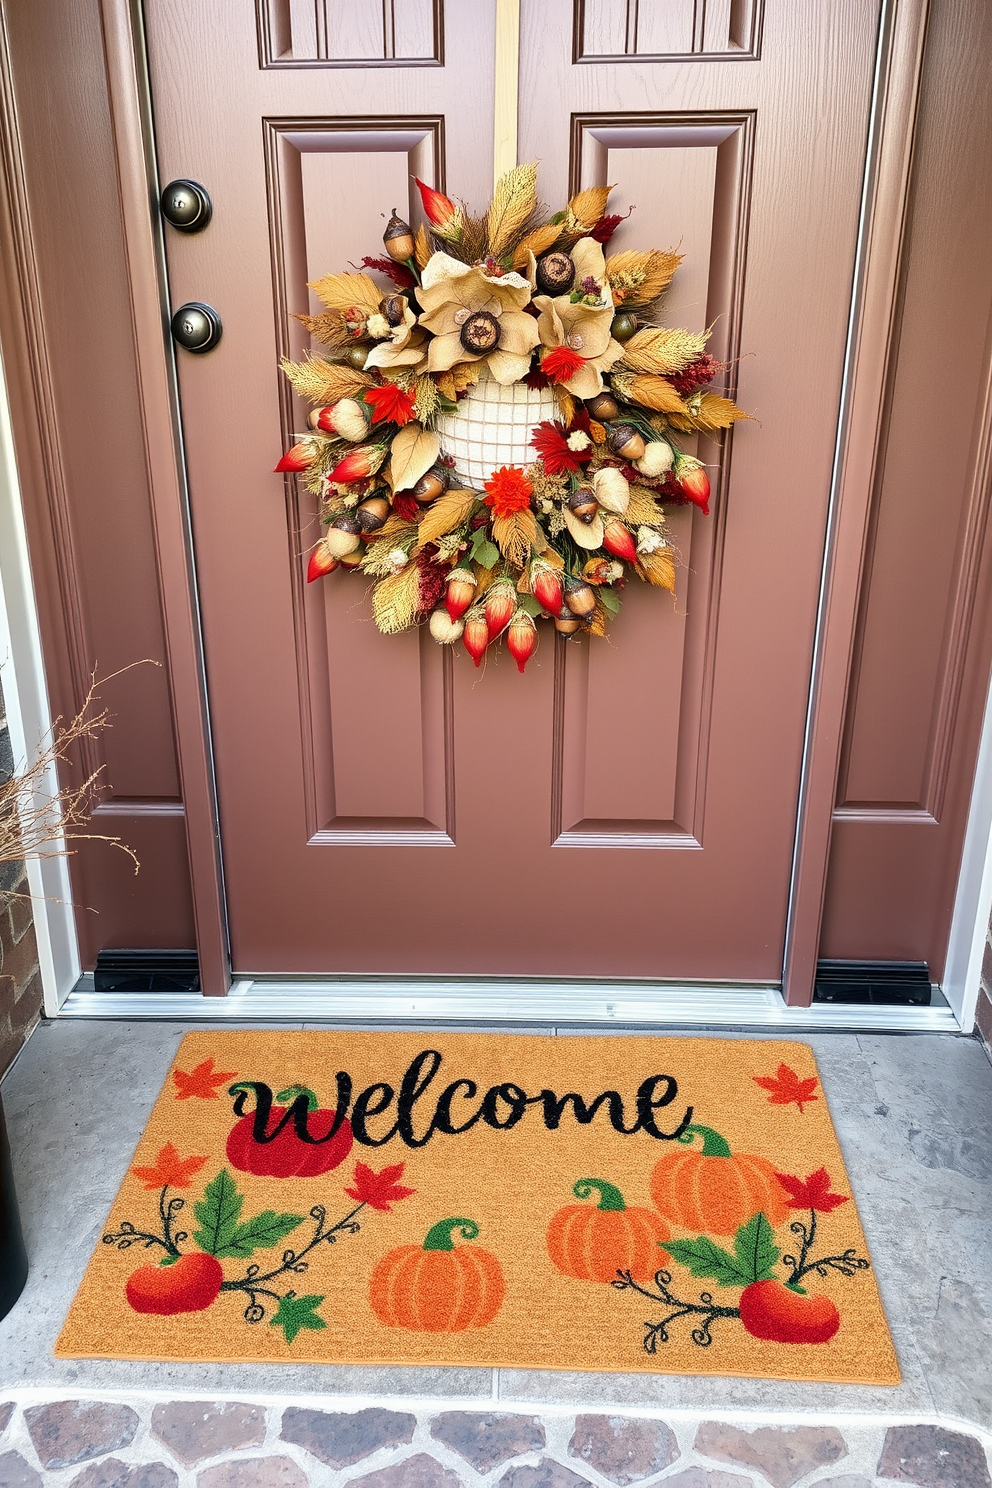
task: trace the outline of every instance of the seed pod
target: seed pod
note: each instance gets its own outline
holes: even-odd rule
[[[537,287],[544,293],[555,296],[567,293],[573,286],[576,272],[574,262],[569,254],[560,250],[554,250],[537,259],[536,272]]]
[[[612,423],[607,430],[607,443],[612,453],[630,461],[640,459],[644,454],[646,447],[645,441],[638,431],[630,423]]]
[[[599,507],[593,488],[587,485],[580,485],[568,496],[568,506],[573,515],[586,525],[590,524],[597,514]]]
[[[362,441],[367,435],[370,424],[370,410],[367,404],[350,398],[342,398],[337,403],[319,410],[317,425],[322,431],[335,434],[354,443]]]
[[[324,541],[330,553],[336,558],[340,559],[355,551],[359,547],[361,527],[355,517],[349,514],[343,514],[335,519],[326,533]]]
[[[449,473],[443,465],[435,464],[423,475],[419,479],[412,488],[412,494],[417,501],[424,504],[431,502],[446,490],[449,482]]]
[[[612,466],[603,466],[594,474],[592,484],[596,499],[602,507],[611,512],[621,516],[626,512],[630,499],[630,490],[629,483],[620,471]]]
[[[382,300],[381,307],[381,313],[391,327],[399,326],[403,321],[406,308],[406,299],[400,295],[389,295]]]
[[[451,619],[456,620],[461,617],[474,601],[477,582],[474,574],[469,569],[455,569],[449,574],[446,585],[445,606]]]
[[[440,644],[453,644],[462,636],[464,629],[464,623],[461,619],[453,620],[444,608],[438,608],[431,613],[429,624],[430,632],[435,640]]]
[[[308,584],[319,578],[335,570],[339,565],[339,561],[329,550],[325,541],[321,540],[312,551],[308,564],[306,578]]]
[[[316,451],[313,440],[302,440],[294,444],[290,449],[279,461],[274,469],[274,473],[297,473],[307,468],[313,461],[316,455]]]
[[[399,217],[394,208],[383,235],[383,242],[390,257],[397,263],[405,263],[414,256],[415,246],[414,235],[409,224]]]
[[[472,612],[466,619],[462,638],[464,646],[472,657],[476,667],[480,666],[482,657],[489,642],[489,631],[484,612],[480,609]]]
[[[485,355],[498,348],[501,332],[500,323],[497,317],[488,311],[478,310],[469,315],[461,326],[459,337],[461,344],[466,351],[480,355]]]
[[[601,547],[603,535],[603,520],[599,514],[594,515],[591,521],[585,522],[574,514],[566,504],[562,509],[562,515],[570,535],[577,546],[588,551],[593,551]]]
[[[362,532],[366,534],[371,534],[383,526],[389,514],[390,509],[388,501],[380,496],[373,496],[361,502],[355,510],[355,518]]]
[[[630,340],[637,331],[637,316],[631,311],[620,311],[614,316],[611,326],[611,333],[613,338],[622,343]]]
[[[644,455],[636,461],[636,468],[649,479],[665,474],[672,466],[674,457],[672,448],[665,440],[651,440],[646,445]]]
[[[591,416],[603,424],[617,418],[619,414],[619,405],[611,393],[605,391],[586,401],[586,407]]]
[[[525,610],[521,609],[514,614],[507,635],[507,647],[517,663],[518,672],[523,673],[527,662],[537,646],[537,628],[533,619]]]
[[[677,478],[688,499],[701,508],[703,515],[709,515],[709,499],[711,492],[710,481],[704,469],[698,465],[690,465],[686,461],[679,471]]]
[[[540,605],[551,615],[559,615],[563,602],[563,593],[561,579],[558,572],[547,563],[535,563],[531,569],[530,581],[532,593]]]
[[[492,640],[503,631],[514,615],[516,608],[516,592],[510,582],[497,582],[487,592],[485,598],[485,615],[489,630],[489,636]]]
[[[633,563],[637,557],[637,551],[633,536],[627,526],[617,517],[611,517],[604,527],[603,547],[613,555]]]
[[[363,370],[371,348],[364,345],[354,345],[348,349],[346,356],[346,360],[351,367],[357,370]]]
[[[566,608],[555,618],[554,623],[555,630],[559,633],[567,636],[575,634],[580,628],[582,623],[579,618]]]
[[[570,576],[565,580],[565,602],[568,609],[573,614],[584,620],[590,620],[595,611],[596,607],[596,597],[593,588],[583,580]]]

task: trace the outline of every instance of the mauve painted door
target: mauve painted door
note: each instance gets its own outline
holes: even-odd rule
[[[235,970],[241,973],[475,973],[776,981],[780,977],[814,623],[850,290],[878,11],[868,0],[726,0],[722,3],[522,0],[519,158],[542,160],[541,195],[557,204],[574,186],[616,180],[618,210],[637,205],[616,246],[681,245],[687,256],[667,304],[674,323],[715,325],[716,352],[733,361],[739,401],[757,416],[729,441],[700,451],[714,469],[714,515],[680,510],[670,524],[683,558],[677,603],[635,584],[607,641],[554,642],[549,632],[523,678],[505,655],[481,673],[422,633],[384,639],[373,627],[361,580],[340,574],[306,587],[303,555],[318,532],[311,498],[269,473],[290,432],[302,425],[276,370],[277,353],[305,344],[287,312],[307,307],[306,281],[376,251],[389,209],[409,210],[412,172],[482,206],[491,187],[495,0],[333,0],[147,0],[147,24],[160,175],[200,179],[214,198],[214,220],[201,236],[167,235],[171,300],[206,299],[224,318],[224,340],[209,356],[178,358]]]

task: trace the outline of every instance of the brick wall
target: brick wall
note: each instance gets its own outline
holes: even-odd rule
[[[0,864],[0,1077],[4,1073],[36,1024],[42,1009],[42,987],[24,863]],[[13,771],[13,759],[2,694],[0,689],[0,780],[9,779]]]

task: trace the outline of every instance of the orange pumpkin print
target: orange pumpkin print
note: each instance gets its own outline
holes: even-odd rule
[[[454,1246],[453,1233],[457,1230],[463,1240],[475,1240],[480,1227],[471,1219],[454,1217],[441,1220],[430,1228],[422,1245],[403,1245],[387,1253],[377,1264],[370,1279],[370,1303],[377,1318],[386,1325],[434,1333],[458,1332],[470,1328],[484,1328],[496,1318],[505,1294],[505,1279],[497,1256],[478,1246]]]
[[[703,1138],[702,1150],[674,1151],[663,1156],[654,1167],[650,1185],[653,1202],[660,1213],[672,1223],[696,1233],[732,1235],[753,1216],[763,1212],[773,1228],[780,1224],[788,1213],[788,1198],[771,1161],[754,1154],[733,1154],[724,1137],[707,1127],[691,1124],[677,1140],[688,1145],[696,1135]]]
[[[581,1203],[565,1206],[553,1216],[547,1231],[547,1249],[554,1266],[565,1275],[578,1279],[604,1283],[614,1282],[619,1272],[628,1272],[635,1280],[650,1281],[667,1258],[659,1243],[669,1238],[670,1230],[653,1210],[627,1206],[619,1189],[603,1180],[589,1178],[577,1181],[572,1191],[578,1199],[587,1199],[596,1192],[600,1199],[596,1207]]]

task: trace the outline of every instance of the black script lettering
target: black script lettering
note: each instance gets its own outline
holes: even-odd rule
[[[394,1123],[382,1137],[374,1137],[368,1133],[366,1123],[369,1117],[378,1115],[385,1111],[394,1099],[395,1091],[388,1083],[380,1082],[369,1086],[360,1093],[355,1100],[351,1120],[354,1137],[361,1144],[376,1147],[382,1146],[394,1136],[398,1129],[398,1123]]]
[[[321,1145],[332,1140],[345,1121],[350,1100],[352,1084],[350,1076],[344,1071],[336,1074],[337,1100],[333,1123],[327,1133],[318,1138],[311,1134],[308,1127],[310,1111],[308,1093],[302,1092],[296,1096],[270,1132],[268,1128],[273,1105],[273,1093],[266,1083],[245,1081],[231,1087],[229,1093],[234,1094],[233,1111],[237,1117],[243,1116],[249,1093],[254,1092],[256,1104],[253,1114],[252,1133],[253,1141],[263,1145],[273,1142],[291,1122],[299,1140],[310,1145]]]
[[[472,1100],[477,1094],[477,1083],[470,1079],[459,1079],[447,1086],[438,1099],[436,1111],[430,1130],[424,1140],[436,1131],[449,1135],[456,1135],[471,1129],[479,1120],[482,1115],[482,1107],[478,1108],[461,1126],[453,1125],[451,1113],[451,1102],[457,1092],[463,1089],[465,1100]]]
[[[572,1104],[574,1118],[579,1124],[588,1125],[593,1121],[599,1109],[604,1103],[608,1106],[610,1123],[615,1130],[623,1134],[632,1134],[640,1129],[640,1120],[631,1127],[624,1126],[624,1108],[622,1096],[614,1090],[606,1091],[597,1096],[587,1105],[583,1098],[574,1092],[559,1097],[552,1091],[546,1089],[530,1100],[543,1102],[545,1126],[550,1130],[558,1130],[567,1102]]]
[[[442,1056],[438,1050],[425,1049],[411,1062],[402,1080],[397,1105],[397,1127],[404,1141],[409,1147],[418,1148],[426,1144],[434,1131],[434,1122],[429,1124],[423,1138],[416,1138],[412,1124],[413,1107],[435,1077],[442,1063]]]
[[[515,1126],[524,1114],[528,1103],[527,1093],[511,1081],[490,1088],[484,1097],[480,1113],[484,1123],[497,1130],[507,1130]],[[502,1100],[510,1109],[504,1120],[500,1120],[498,1104]]]
[[[660,1140],[676,1140],[687,1128],[691,1122],[693,1111],[692,1107],[687,1108],[685,1114],[676,1129],[670,1133],[659,1130],[655,1122],[654,1111],[669,1105],[677,1097],[678,1085],[674,1077],[663,1075],[655,1075],[644,1080],[638,1088],[636,1100],[639,1119],[639,1126],[653,1137]],[[657,1086],[664,1086],[664,1094],[656,1096]]]

